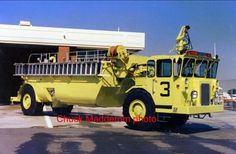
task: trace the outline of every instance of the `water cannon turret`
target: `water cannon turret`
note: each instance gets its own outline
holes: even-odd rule
[[[180,31],[176,39],[176,45],[175,50],[177,54],[184,54],[187,50],[191,50],[193,49],[189,34],[188,33],[189,28],[190,30],[190,26],[186,25],[184,26],[182,26]]]

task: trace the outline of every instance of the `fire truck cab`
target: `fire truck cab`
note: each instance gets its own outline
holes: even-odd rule
[[[144,117],[146,115],[153,116],[150,108],[154,109],[159,121],[166,121],[171,125],[181,125],[185,123],[190,115],[196,116],[198,117],[208,115],[213,112],[219,112],[223,111],[223,104],[220,98],[218,100],[219,83],[216,77],[218,64],[219,60],[218,57],[214,58],[209,53],[205,53],[194,51],[186,51],[185,54],[171,56],[159,55],[150,57],[147,62],[147,74],[146,78],[136,78],[136,84],[128,94],[124,106],[124,110],[125,116],[130,116],[134,118],[138,116]],[[125,110],[127,104],[129,104],[129,114]],[[129,123],[134,127],[141,124]],[[146,103],[148,101],[153,103]],[[145,104],[142,100],[146,101]],[[139,96],[136,94],[139,93]],[[146,127],[148,127],[146,123]]]

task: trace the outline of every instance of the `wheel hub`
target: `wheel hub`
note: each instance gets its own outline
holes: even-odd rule
[[[140,121],[145,117],[146,113],[146,108],[144,103],[140,100],[136,100],[132,101],[129,107],[129,112],[130,116],[133,120]]]
[[[31,105],[31,98],[29,94],[25,94],[23,98],[23,106],[25,109],[29,109]]]

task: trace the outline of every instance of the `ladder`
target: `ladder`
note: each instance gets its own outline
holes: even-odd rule
[[[32,54],[29,56],[28,63],[16,63],[14,64],[15,68],[15,72],[14,76],[96,76],[102,73],[102,68],[101,61],[105,59],[107,54],[103,51],[77,51],[75,52],[71,52],[70,55],[72,55],[76,57],[76,62],[73,62],[69,61],[66,63],[54,63],[49,60],[52,55],[56,57],[57,59],[57,53],[48,53]]]

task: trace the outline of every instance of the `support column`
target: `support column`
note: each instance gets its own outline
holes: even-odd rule
[[[70,47],[65,47],[59,46],[58,51],[58,63],[67,63],[69,61],[69,57]]]

